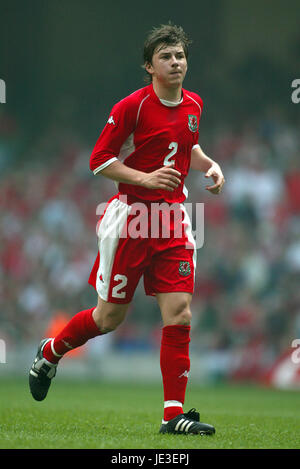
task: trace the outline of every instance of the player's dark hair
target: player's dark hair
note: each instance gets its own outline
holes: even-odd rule
[[[158,27],[154,27],[150,32],[147,37],[144,43],[143,55],[144,63],[141,67],[145,69],[145,64],[152,64],[153,55],[157,47],[161,44],[164,46],[173,46],[178,44],[182,45],[186,58],[188,58],[189,46],[192,42],[187,36],[182,27],[173,24],[170,22],[167,24],[163,24]],[[151,83],[153,77],[146,70],[146,75],[144,79],[145,83]]]

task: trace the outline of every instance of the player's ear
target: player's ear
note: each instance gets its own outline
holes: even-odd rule
[[[153,71],[153,67],[151,63],[147,62],[144,65],[145,70],[150,74],[152,75]]]

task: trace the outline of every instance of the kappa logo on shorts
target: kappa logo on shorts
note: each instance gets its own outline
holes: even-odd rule
[[[197,116],[193,115],[188,115],[188,126],[190,130],[190,131],[195,132],[197,131],[198,125]]]
[[[191,274],[191,270],[190,263],[189,261],[180,261],[179,266],[179,274],[183,276],[187,276]]]

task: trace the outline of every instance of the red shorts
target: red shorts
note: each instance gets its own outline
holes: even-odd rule
[[[157,293],[176,292],[189,292],[193,294],[196,263],[196,250],[189,217],[183,204],[171,204],[161,201],[155,203],[119,193],[110,199],[106,205],[105,210],[98,223],[97,230],[99,251],[88,281],[95,289],[103,300],[114,303],[130,303],[139,281],[143,275],[145,294],[153,296]]]

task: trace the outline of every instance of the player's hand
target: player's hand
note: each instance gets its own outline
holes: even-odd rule
[[[181,177],[181,173],[174,169],[174,163],[170,164],[172,165],[164,166],[150,173],[146,173],[142,182],[142,186],[151,189],[161,189],[169,191],[174,191],[178,187],[181,182],[180,175]]]
[[[206,190],[207,190],[214,194],[218,194],[220,193],[225,182],[225,179],[222,172],[220,167],[217,163],[213,163],[212,165],[206,173],[205,176],[207,178],[212,177],[214,184],[210,186],[206,186]]]

